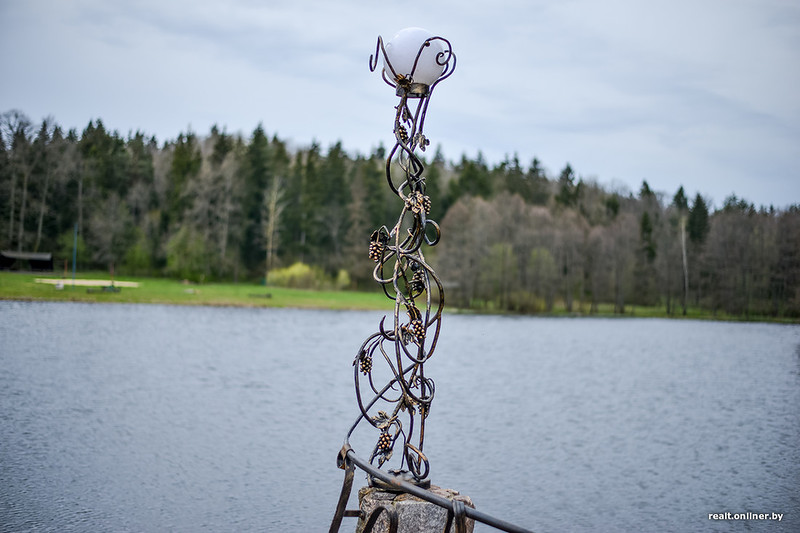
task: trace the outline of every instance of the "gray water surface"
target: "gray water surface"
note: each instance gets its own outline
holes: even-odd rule
[[[383,313],[122,305],[0,302],[0,531],[327,531],[341,486],[342,472],[335,467],[335,457],[357,412],[352,385],[352,360],[362,341],[374,331]],[[427,426],[425,450],[431,461],[433,483],[469,494],[480,510],[539,531],[800,531],[800,326],[662,320],[517,318],[446,315],[438,352],[425,368],[438,387]],[[783,521],[709,521],[708,513],[783,513]],[[355,520],[347,518],[341,531],[353,531]]]

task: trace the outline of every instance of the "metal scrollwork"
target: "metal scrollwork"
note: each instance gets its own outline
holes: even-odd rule
[[[387,158],[385,168],[387,184],[403,203],[396,224],[375,229],[370,238],[368,255],[376,263],[372,276],[395,306],[392,322],[387,324],[387,316],[381,320],[377,331],[363,342],[353,361],[356,397],[361,414],[347,434],[346,445],[357,426],[365,421],[375,429],[377,438],[369,460],[379,468],[392,459],[396,448],[401,450],[398,468],[388,472],[421,486],[429,485],[430,464],[423,451],[425,424],[435,392],[435,382],[425,374],[424,365],[434,353],[440,333],[444,296],[442,282],[423,255],[423,245],[434,246],[440,239],[440,226],[429,217],[433,201],[427,196],[423,161],[414,153],[418,149],[424,151],[430,143],[422,131],[429,101],[434,87],[453,72],[456,60],[448,41],[439,37],[430,38],[421,45],[410,75],[397,74],[388,59],[382,40],[379,36],[375,55],[370,57],[369,68],[374,71],[382,55],[385,65],[381,73],[384,81],[395,88],[399,98],[394,123],[395,144]],[[429,87],[414,83],[414,73],[423,51],[434,41],[440,41],[444,50],[436,55],[436,62],[444,68],[441,76]]]
[[[424,150],[430,143],[423,133],[423,124],[433,87],[453,73],[456,59],[447,40],[433,36],[421,44],[409,74],[399,74],[391,64],[379,36],[375,55],[370,57],[369,68],[374,71],[382,54],[385,65],[381,72],[384,81],[395,88],[399,100],[394,125],[395,143],[386,161],[386,178],[389,186],[402,202],[400,215],[393,227],[383,226],[371,233],[367,256],[375,262],[373,276],[388,298],[394,301],[394,314],[390,325],[386,316],[379,322],[378,329],[362,343],[353,361],[355,390],[360,413],[348,432],[337,459],[337,466],[345,471],[344,481],[329,533],[338,533],[343,517],[358,517],[364,533],[370,533],[385,513],[389,531],[397,531],[400,519],[394,507],[378,506],[367,516],[363,510],[346,510],[356,467],[367,473],[371,484],[385,490],[411,495],[448,511],[445,531],[466,531],[468,518],[510,533],[530,533],[529,531],[466,506],[461,502],[445,498],[429,490],[430,463],[423,451],[425,424],[435,392],[435,382],[425,375],[424,365],[434,354],[440,331],[445,296],[441,281],[424,257],[422,246],[436,246],[441,236],[439,225],[431,219],[432,203],[426,192],[423,161],[414,154],[417,149]],[[424,50],[435,41],[441,41],[442,51],[437,53],[434,60],[442,69],[439,78],[429,86],[415,82],[414,75]],[[350,438],[362,422],[377,436],[369,461],[360,457],[350,445]],[[397,468],[385,471],[380,468],[394,457],[399,464]],[[402,451],[395,457],[395,448]]]

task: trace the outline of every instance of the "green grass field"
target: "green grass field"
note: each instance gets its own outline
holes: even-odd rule
[[[0,272],[0,300],[142,303],[149,304],[325,309],[340,310],[393,310],[393,303],[380,292],[320,291],[270,287],[249,283],[225,283],[187,284],[173,279],[117,276],[114,281],[131,281],[139,283],[139,288],[122,287],[119,292],[104,292],[99,287],[90,288],[71,285],[71,276],[63,279],[64,287],[58,290],[54,285],[34,282],[38,278],[60,278],[52,273],[26,273]],[[751,316],[747,318],[720,314],[714,315],[706,310],[690,307],[685,318],[676,307],[676,314],[668,316],[664,307],[626,306],[625,315],[614,314],[612,304],[600,304],[596,313],[590,313],[588,302],[579,307],[575,304],[572,312],[567,312],[562,302],[556,302],[553,312],[540,314],[546,316],[638,317],[643,318],[676,318],[797,323],[796,320]],[[110,280],[108,274],[101,272],[89,272],[78,275],[76,279]],[[447,306],[445,311],[494,314],[504,314],[487,307],[479,310],[466,311]]]
[[[392,303],[383,294],[345,291],[312,291],[274,287],[245,283],[234,283],[185,284],[175,280],[154,278],[142,278],[122,276],[115,277],[115,281],[132,281],[140,283],[138,288],[121,287],[120,292],[105,292],[99,289],[71,285],[71,277],[64,279],[64,289],[58,289],[53,285],[34,282],[38,278],[59,278],[51,273],[36,274],[0,272],[0,299],[11,300],[138,303],[161,304],[254,307],[278,307],[371,310],[392,309]],[[77,279],[109,280],[108,274],[98,272],[79,275]]]

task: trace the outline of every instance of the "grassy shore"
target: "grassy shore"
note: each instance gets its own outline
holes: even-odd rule
[[[116,276],[115,281],[131,281],[140,284],[137,288],[121,287],[119,292],[107,292],[98,287],[72,286],[71,278],[63,279],[64,286],[60,289],[51,284],[37,283],[36,278],[58,278],[50,273],[36,274],[0,272],[0,299],[7,300],[135,303],[253,307],[278,307],[371,310],[391,309],[391,304],[383,294],[345,291],[312,291],[265,286],[248,283],[228,283],[188,284],[169,279]],[[79,274],[78,279],[93,279],[110,281],[108,274],[98,273]]]
[[[152,304],[295,308],[346,310],[392,310],[392,303],[381,292],[319,291],[271,287],[249,283],[224,283],[190,284],[171,279],[118,276],[114,282],[134,282],[139,284],[137,288],[120,287],[118,292],[103,291],[101,287],[72,286],[71,277],[63,279],[63,288],[58,288],[52,284],[37,283],[35,279],[60,277],[51,273],[22,273],[0,272],[0,300],[139,303]],[[680,314],[668,315],[663,307],[627,306],[625,315],[614,314],[613,304],[600,304],[595,313],[589,313],[588,304],[569,312],[557,302],[554,311],[544,315],[549,316],[568,316],[673,318],[798,323],[795,319],[768,317],[746,317],[732,316],[719,313],[715,315],[706,310],[690,307],[685,318]],[[78,275],[77,279],[108,281],[104,285],[111,285],[108,273],[90,272]],[[494,314],[502,314],[489,308],[478,310],[466,311],[447,306],[447,311]]]

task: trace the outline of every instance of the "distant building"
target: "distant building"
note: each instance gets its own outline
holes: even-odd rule
[[[53,271],[53,260],[52,253],[17,252],[5,250],[0,252],[0,270],[33,271]]]

